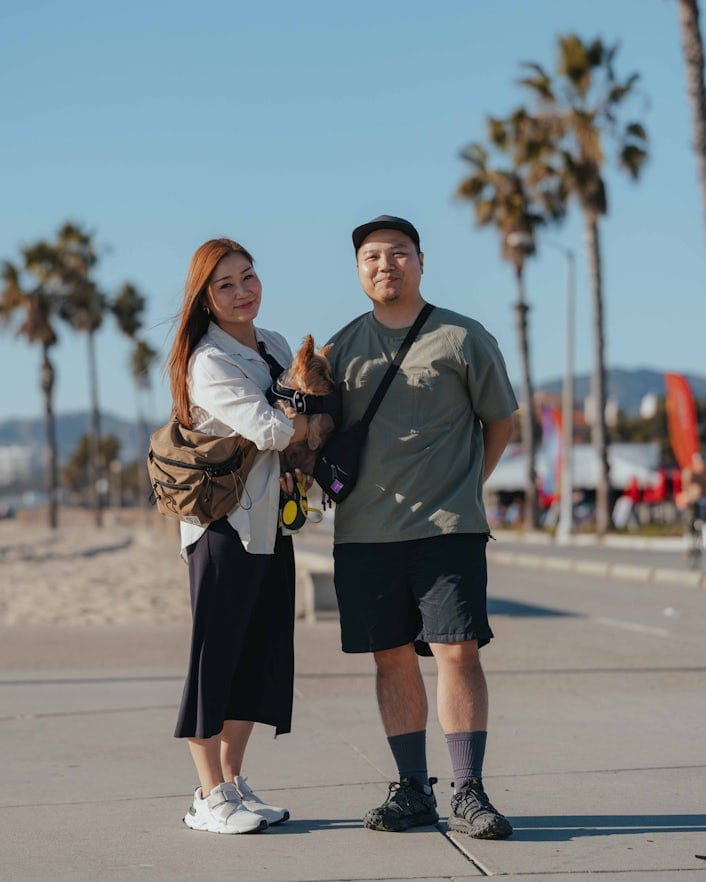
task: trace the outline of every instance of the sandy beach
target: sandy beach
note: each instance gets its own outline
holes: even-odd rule
[[[81,625],[186,622],[190,620],[187,567],[179,557],[178,526],[149,511],[104,512],[104,527],[96,529],[88,512],[61,509],[59,529],[53,530],[46,526],[43,512],[23,513],[15,519],[0,521],[0,625],[60,624]]]

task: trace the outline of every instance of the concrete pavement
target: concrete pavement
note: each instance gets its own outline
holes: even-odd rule
[[[706,830],[704,736],[706,729],[703,594],[681,583],[645,583],[586,573],[520,568],[492,562],[490,604],[496,639],[483,653],[491,696],[491,727],[485,777],[492,800],[512,819],[516,834],[507,842],[482,842],[446,832],[445,823],[396,836],[361,829],[361,814],[384,798],[393,769],[375,706],[371,658],[340,654],[336,621],[298,622],[294,733],[274,740],[269,729],[259,726],[249,747],[247,773],[256,790],[290,807],[292,821],[258,836],[217,836],[188,830],[181,822],[195,779],[185,745],[171,738],[186,660],[187,626],[17,627],[0,630],[0,723],[4,757],[0,773],[0,879],[75,882],[99,880],[235,879],[292,882],[360,880],[457,880],[499,875],[515,882],[579,882],[596,877],[606,882],[706,880]],[[448,755],[432,710],[429,731],[429,771],[441,778],[436,790],[443,819],[450,799]],[[298,552],[325,557],[326,538],[320,533]],[[434,661],[423,659],[423,672],[431,696],[435,681]]]

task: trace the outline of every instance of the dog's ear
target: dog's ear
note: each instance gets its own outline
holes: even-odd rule
[[[314,351],[314,339],[311,334],[307,334],[302,341],[302,346],[300,350],[300,354],[305,358],[309,358],[313,355]]]
[[[320,354],[324,357],[328,357],[329,354],[333,348],[333,344],[328,343],[319,350]]]

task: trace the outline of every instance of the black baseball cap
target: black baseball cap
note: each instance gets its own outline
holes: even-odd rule
[[[369,222],[359,226],[353,230],[352,235],[353,242],[356,254],[365,238],[373,232],[382,229],[391,229],[400,231],[409,237],[414,243],[418,251],[420,251],[420,240],[418,232],[414,226],[408,221],[402,218],[388,215],[382,215]]]

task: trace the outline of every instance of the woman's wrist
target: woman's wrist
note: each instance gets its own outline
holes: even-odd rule
[[[300,441],[306,439],[307,435],[308,421],[308,416],[301,414],[297,414],[292,421],[294,429],[294,433],[290,439],[290,443]]]

